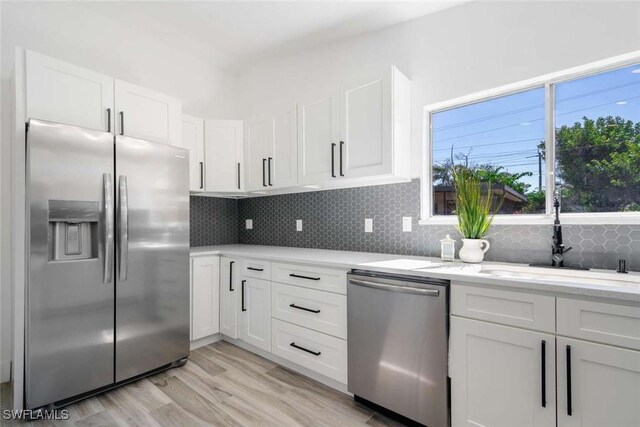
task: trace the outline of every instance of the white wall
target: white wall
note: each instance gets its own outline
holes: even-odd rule
[[[640,49],[640,2],[615,2],[570,1],[566,2],[502,1],[498,2],[473,2],[392,27],[302,53],[274,58],[255,64],[239,74],[240,110],[244,118],[258,116],[272,109],[280,109],[318,92],[337,90],[340,81],[356,77],[365,70],[384,70],[393,63],[412,80],[412,140],[412,176],[419,177],[422,161],[422,112],[425,105],[496,87]]]
[[[10,195],[11,123],[10,119],[11,103],[11,72],[14,60],[14,48],[18,46],[38,52],[179,98],[183,101],[183,111],[191,115],[223,119],[237,119],[235,102],[236,82],[235,76],[197,58],[167,47],[155,41],[152,34],[145,34],[138,29],[126,26],[117,21],[97,14],[93,8],[87,7],[80,2],[58,3],[0,2],[1,14],[1,64],[0,191],[1,199],[0,214],[0,297],[1,305],[0,351],[1,381],[8,380],[8,364],[11,357],[11,306]]]

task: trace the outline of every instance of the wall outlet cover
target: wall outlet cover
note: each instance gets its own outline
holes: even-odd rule
[[[249,230],[253,229],[253,220],[251,219],[247,219],[245,223],[246,229]]]
[[[366,218],[365,221],[365,232],[369,233],[373,232],[373,220],[369,218]]]
[[[303,227],[303,223],[301,219],[297,219],[299,220],[296,220],[296,231],[302,231]]]
[[[412,217],[403,217],[402,220],[402,228],[403,232],[411,232],[412,230]]]

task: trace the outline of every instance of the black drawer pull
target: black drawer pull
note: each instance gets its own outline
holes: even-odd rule
[[[335,172],[335,149],[336,145],[337,144],[333,143],[331,145],[331,166],[332,170],[331,175],[334,179],[336,177]]]
[[[546,408],[546,341],[542,339],[541,344],[541,406]]]
[[[232,293],[234,291],[233,286],[233,266],[235,262],[236,261],[230,261],[229,266],[229,289]]]
[[[298,349],[306,352],[311,354],[315,356],[317,356],[321,355],[321,352],[316,352],[305,348],[295,344],[295,342],[293,342],[289,344],[291,346]]]
[[[572,384],[571,377],[571,346],[567,344],[566,349],[566,362],[567,396],[567,415],[572,416]]]
[[[265,270],[261,268],[247,267],[247,270],[255,271],[259,271],[260,272]]]
[[[321,310],[319,309],[316,310],[307,308],[305,307],[298,306],[293,303],[289,305],[289,307],[294,308],[301,310],[310,312],[315,313],[320,313]]]
[[[246,280],[242,280],[241,283],[241,311],[247,311],[246,307],[245,306],[245,286]]]
[[[344,175],[343,170],[343,148],[345,143],[344,141],[340,141],[339,164],[339,172],[341,177],[345,176]]]
[[[265,176],[266,164],[267,159],[263,158],[262,161],[262,170],[263,186],[266,187],[267,185],[265,180],[266,180]]]
[[[288,275],[291,277],[312,280],[316,281],[320,280],[320,277],[313,277],[301,275],[297,275],[297,274],[292,273]]]

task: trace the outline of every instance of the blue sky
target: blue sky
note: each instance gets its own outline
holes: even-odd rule
[[[545,137],[544,88],[541,87],[491,100],[436,113],[432,117],[433,162],[438,163],[450,157],[452,146],[454,155],[460,154],[469,155],[469,160],[477,164],[489,163],[503,166],[510,172],[532,172],[533,176],[523,179],[535,189],[538,185],[538,167],[537,146]],[[557,84],[556,89],[556,127],[582,121],[583,116],[594,119],[603,116],[620,116],[635,122],[640,121],[640,63],[615,70]]]

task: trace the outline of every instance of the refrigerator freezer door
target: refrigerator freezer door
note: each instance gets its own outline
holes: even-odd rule
[[[116,140],[116,269],[116,382],[150,371],[188,356],[189,350],[189,173],[188,152],[182,148],[120,136]]]
[[[114,144],[112,134],[31,119],[27,135],[27,194],[29,229],[26,348],[26,407],[33,408],[54,403],[85,392],[111,384],[114,380],[114,283],[111,277],[113,241],[109,239],[109,227],[113,219],[106,215],[114,210],[108,205],[111,200]]]

